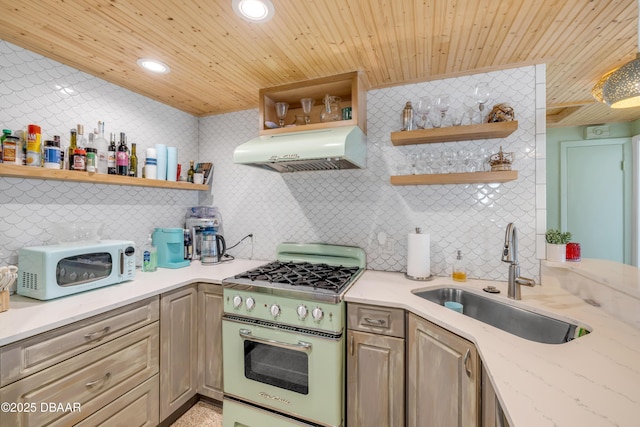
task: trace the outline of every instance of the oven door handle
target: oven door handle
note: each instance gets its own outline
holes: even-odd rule
[[[250,330],[243,328],[239,330],[239,334],[241,338],[264,344],[297,351],[302,351],[307,353],[311,351],[312,345],[310,342],[300,341],[296,344],[292,344],[284,342],[253,336]]]

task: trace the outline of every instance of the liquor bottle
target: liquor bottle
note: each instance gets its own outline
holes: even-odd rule
[[[116,156],[117,148],[115,142],[115,133],[110,133],[110,142],[107,153],[107,160],[108,174],[117,174]]]
[[[136,143],[132,143],[131,148],[131,154],[129,158],[129,176],[133,177],[137,177],[138,161],[136,151]]]
[[[187,173],[187,181],[191,183],[195,182],[194,181],[194,176],[195,172],[194,165],[194,160],[190,160],[190,168]]]
[[[129,174],[129,160],[128,149],[126,143],[126,137],[124,132],[120,132],[120,143],[117,150],[116,157],[117,175],[128,176]]]
[[[97,129],[94,129],[94,147],[98,149],[97,169],[98,173],[102,173],[104,174],[108,173],[108,159],[109,143],[104,136],[104,122],[99,121]]]
[[[88,141],[84,134],[84,127],[82,124],[78,124],[77,127],[77,147],[80,148],[86,148],[88,144]]]
[[[76,129],[70,129],[70,143],[67,152],[67,156],[69,168],[69,170],[74,170],[74,153],[77,148],[77,138]]]

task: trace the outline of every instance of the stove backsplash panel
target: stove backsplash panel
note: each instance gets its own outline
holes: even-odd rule
[[[536,190],[541,191],[544,200],[544,158],[536,149],[536,142],[544,141],[544,89],[544,66],[529,66],[519,68],[369,91],[367,97],[368,156],[366,169],[279,174],[233,163],[231,159],[236,146],[258,135],[258,115],[255,109],[200,119],[200,157],[214,159],[215,172],[211,198],[223,214],[227,239],[233,242],[250,232],[255,234],[255,245],[243,244],[238,250],[238,256],[273,260],[276,245],[281,241],[322,242],[360,246],[366,250],[368,269],[406,272],[407,234],[418,227],[431,235],[431,273],[438,275],[448,275],[457,250],[461,249],[470,277],[500,280],[507,279],[507,265],[500,261],[506,225],[515,221],[519,237],[519,256],[523,275],[538,278],[539,272],[536,250],[546,218],[543,203],[536,204]],[[407,100],[416,105],[420,96],[450,95],[454,110],[470,103],[469,98],[477,82],[489,82],[493,93],[491,103],[508,102],[514,109],[519,125],[517,132],[503,139],[455,142],[396,147],[391,144],[390,132],[400,130],[402,110]],[[505,152],[515,152],[514,169],[518,171],[519,180],[501,184],[483,184],[392,186],[389,181],[401,164],[413,155],[431,153],[437,156],[446,151],[477,151],[482,147],[489,153],[497,153],[501,146]],[[541,169],[536,183],[536,166]]]

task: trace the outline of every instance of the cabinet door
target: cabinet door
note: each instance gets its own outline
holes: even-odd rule
[[[385,336],[349,330],[348,335],[347,380],[347,425],[351,427],[360,427],[379,426],[400,427],[404,425],[404,340],[399,338]]]
[[[407,396],[407,421],[409,426],[449,426],[470,427],[477,426],[479,421],[479,396],[480,374],[479,359],[474,345],[466,340],[427,321],[411,314],[409,318]]]
[[[223,396],[222,338],[222,318],[223,312],[222,289],[221,285],[202,283],[198,285],[198,393],[221,401]]]
[[[196,394],[197,382],[197,288],[195,284],[162,294],[160,319],[161,341],[160,377],[160,419],[163,420]]]

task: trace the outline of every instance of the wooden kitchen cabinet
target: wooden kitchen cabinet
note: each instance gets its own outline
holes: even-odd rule
[[[162,421],[177,410],[197,393],[197,363],[198,359],[197,352],[198,347],[197,330],[197,303],[198,295],[197,284],[193,284],[161,295],[160,302],[160,391],[160,420]]]
[[[405,425],[404,391],[405,387],[405,349],[404,311],[400,309],[388,308],[349,303],[347,309],[348,315],[347,350],[347,419],[346,425],[353,427],[365,427],[377,425],[400,427]]]
[[[444,329],[413,314],[408,315],[407,360],[407,425],[411,427],[426,426],[475,427],[479,425],[481,370],[480,362],[475,346],[470,342]]]
[[[496,396],[495,391],[486,371],[483,366],[482,371],[482,383],[481,390],[482,414],[481,427],[511,427]]]
[[[198,283],[198,377],[197,392],[201,395],[221,401],[223,397],[222,333],[223,299],[222,285],[203,283]]]
[[[158,322],[154,322],[132,332],[12,383],[0,389],[0,401],[13,403],[19,406],[22,410],[0,412],[0,425],[20,427],[46,426],[69,426],[83,420],[158,373],[159,339]],[[48,404],[54,404],[53,410]],[[106,416],[112,415],[105,411]]]
[[[361,72],[352,72],[263,89],[259,90],[259,135],[273,135],[285,133],[324,129],[341,126],[359,126],[366,135],[366,94],[367,84],[365,74]],[[289,106],[285,124],[290,125],[295,121],[296,116],[304,116],[300,102],[301,98],[312,98],[315,102],[310,115],[312,123],[300,126],[294,126],[280,127],[272,129],[267,126],[267,122],[279,123],[275,111],[275,102],[287,102]],[[352,107],[352,119],[344,120],[320,123],[320,113],[323,106],[323,99],[326,94],[341,97],[340,108]]]

